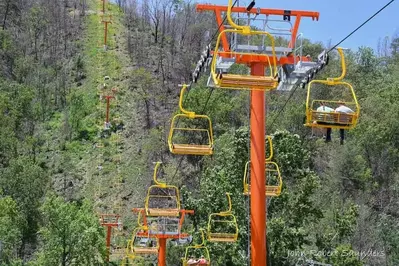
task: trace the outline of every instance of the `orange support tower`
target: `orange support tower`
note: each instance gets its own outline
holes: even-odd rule
[[[158,262],[158,266],[166,266],[166,254],[167,248],[166,241],[169,239],[182,239],[190,237],[185,233],[181,233],[180,231],[182,227],[186,213],[191,215],[194,214],[194,210],[180,210],[180,215],[178,227],[179,228],[177,232],[170,232],[159,230],[153,230],[149,229],[147,232],[143,232],[138,235],[142,237],[157,238],[159,242]],[[148,226],[147,221],[146,212],[144,208],[133,208],[132,211],[136,213],[140,213],[143,218],[143,224],[145,228],[151,228],[151,226]]]
[[[105,13],[105,9],[106,3],[107,0],[99,0],[102,1],[102,9],[103,15]]]
[[[103,16],[101,22],[104,23],[104,48],[107,48],[107,41],[108,29],[108,25],[109,23],[112,24],[112,16],[109,16],[109,19],[107,20],[106,21],[105,16]]]
[[[251,266],[267,266],[266,237],[266,205],[265,186],[266,182],[265,177],[265,120],[266,115],[265,110],[265,96],[264,91],[251,90],[250,117],[250,126],[251,130],[250,134],[251,150],[250,156],[251,164],[251,213],[251,224]],[[291,33],[289,48],[295,47],[299,25],[302,17],[309,17],[316,20],[320,17],[318,12],[298,11],[270,9],[254,8],[249,11],[244,7],[233,7],[232,12],[238,13],[253,14],[276,15],[283,16],[283,20],[291,20],[291,17],[296,17]],[[269,56],[247,56],[237,57],[235,63],[248,65],[251,69],[251,76],[264,76],[266,67],[268,66]],[[197,11],[214,11],[220,32],[226,30],[223,25],[222,12],[227,12],[229,6],[223,6],[208,4],[197,4]],[[221,36],[223,51],[216,53],[222,57],[231,57],[230,46],[228,39],[225,35]],[[277,65],[281,65],[294,62],[294,58],[282,55],[278,58],[274,58]],[[304,57],[303,61],[308,61]]]
[[[106,115],[105,126],[106,128],[109,127],[109,115],[110,103],[110,99],[112,99],[115,97],[113,96],[107,95],[103,97],[106,99]]]
[[[111,238],[112,230],[113,227],[119,227],[122,225],[120,219],[120,215],[116,214],[101,214],[100,217],[100,224],[105,227],[107,228],[106,243],[107,255],[106,259],[107,263],[109,261],[110,253]]]

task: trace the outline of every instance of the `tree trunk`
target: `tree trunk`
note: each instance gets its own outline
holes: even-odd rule
[[[144,99],[146,111],[146,128],[149,129],[151,128],[151,123],[150,108],[150,103],[148,99]]]
[[[7,1],[6,6],[6,8],[3,21],[2,28],[4,31],[6,27],[6,25],[7,17],[9,12],[10,6],[10,1],[11,0]]]

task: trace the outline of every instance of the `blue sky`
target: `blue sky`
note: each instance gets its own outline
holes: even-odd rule
[[[348,34],[387,3],[390,1],[388,0],[300,0],[258,0],[255,7],[297,10],[318,11],[320,15],[319,21],[313,21],[309,18],[302,18],[299,32],[303,33],[305,37],[318,42],[326,44],[330,38],[333,45],[340,41]],[[399,1],[395,1],[343,43],[339,46],[355,49],[360,46],[368,46],[376,49],[379,37],[383,38],[386,36],[392,37],[395,32],[399,32]],[[228,0],[212,0],[214,1],[198,0],[202,3],[211,2],[215,4],[227,5]],[[252,0],[239,0],[241,6],[246,6]]]

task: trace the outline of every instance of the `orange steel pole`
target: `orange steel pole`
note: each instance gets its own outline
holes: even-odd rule
[[[107,254],[106,261],[109,262],[110,252],[111,235],[112,231],[112,226],[107,226],[107,230],[106,243]]]
[[[266,215],[265,192],[265,186],[266,182],[265,177],[265,95],[263,91],[258,91],[252,90],[251,95],[250,140],[251,144],[250,149],[251,171],[251,198],[250,202],[251,214],[251,266],[266,266]],[[265,74],[265,65],[261,63],[251,63],[251,75],[264,76]]]
[[[105,13],[105,8],[106,0],[103,0],[103,13]]]
[[[101,22],[105,24],[104,31],[104,45],[106,48],[107,44],[107,38],[108,28],[108,24],[111,23],[112,25],[112,16],[109,16],[109,20],[105,20],[105,16],[102,16],[102,20]]]
[[[159,244],[158,261],[158,266],[166,266],[166,238],[159,238]]]
[[[110,99],[115,98],[112,96],[107,96],[109,95],[105,96],[106,100],[106,123],[110,122],[109,121],[109,115],[110,103]]]
[[[104,35],[104,44],[106,47],[107,43],[107,35],[108,27],[108,23],[111,23],[108,21],[103,21],[104,24],[105,22]]]

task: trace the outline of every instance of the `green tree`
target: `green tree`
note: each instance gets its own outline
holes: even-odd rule
[[[35,240],[35,234],[38,228],[38,222],[40,219],[40,214],[38,209],[45,192],[47,190],[49,178],[44,170],[36,164],[29,158],[20,156],[22,157],[12,160],[9,167],[1,170],[0,175],[0,187],[5,195],[10,196],[14,199],[18,206],[19,211],[25,222],[22,232],[23,236],[22,246],[24,246],[27,241]]]
[[[41,208],[44,224],[40,230],[40,234],[42,238],[43,245],[37,255],[36,265],[46,266],[59,265],[65,266],[70,265],[97,265],[103,262],[103,257],[105,253],[105,237],[103,228],[99,224],[98,219],[92,210],[92,206],[85,200],[81,206],[77,203],[70,203],[66,202],[61,198],[50,194]]]
[[[335,248],[335,249],[330,258],[330,262],[335,266],[361,266],[364,264],[359,260],[359,256],[356,251],[355,253],[353,250],[351,245],[340,245]]]
[[[320,219],[322,216],[321,208],[315,204],[315,196],[320,186],[320,179],[314,172],[310,170],[310,152],[308,151],[298,135],[292,134],[286,131],[277,131],[273,136],[274,157],[272,160],[277,162],[281,170],[283,181],[283,190],[280,197],[269,199],[268,218],[268,236],[269,254],[272,264],[279,265],[291,265],[295,263],[296,257],[287,256],[290,252],[304,249],[306,245],[312,245],[311,233],[313,221]]]
[[[17,258],[17,247],[19,247],[21,243],[22,235],[21,229],[23,223],[23,219],[18,211],[17,203],[9,196],[5,197],[0,197],[0,236],[0,264],[2,265],[11,263],[13,259]]]
[[[315,173],[309,170],[310,154],[306,149],[298,136],[285,131],[276,133],[274,137],[275,156],[273,160],[279,164],[282,171],[284,184],[282,196],[268,200],[268,222],[267,226],[268,236],[269,259],[273,265],[292,265],[292,258],[287,258],[288,251],[300,249],[306,244],[310,243],[309,237],[311,230],[310,224],[316,218],[321,217],[321,211],[314,203],[313,197],[319,186],[319,178]],[[244,265],[247,259],[248,241],[248,226],[249,206],[243,195],[243,179],[245,163],[249,160],[248,156],[248,128],[244,127],[224,134],[218,138],[215,144],[218,149],[218,153],[214,155],[212,160],[207,160],[204,167],[205,171],[201,177],[199,194],[186,191],[186,206],[195,209],[194,224],[197,229],[206,226],[207,218],[210,213],[221,211],[226,208],[225,192],[232,193],[233,211],[239,222],[239,241],[226,248],[226,244],[210,244],[212,257],[217,265]]]
[[[385,214],[381,214],[380,217],[378,227],[380,237],[383,243],[384,249],[385,254],[387,258],[387,265],[399,265],[399,227],[398,220],[390,215]]]

